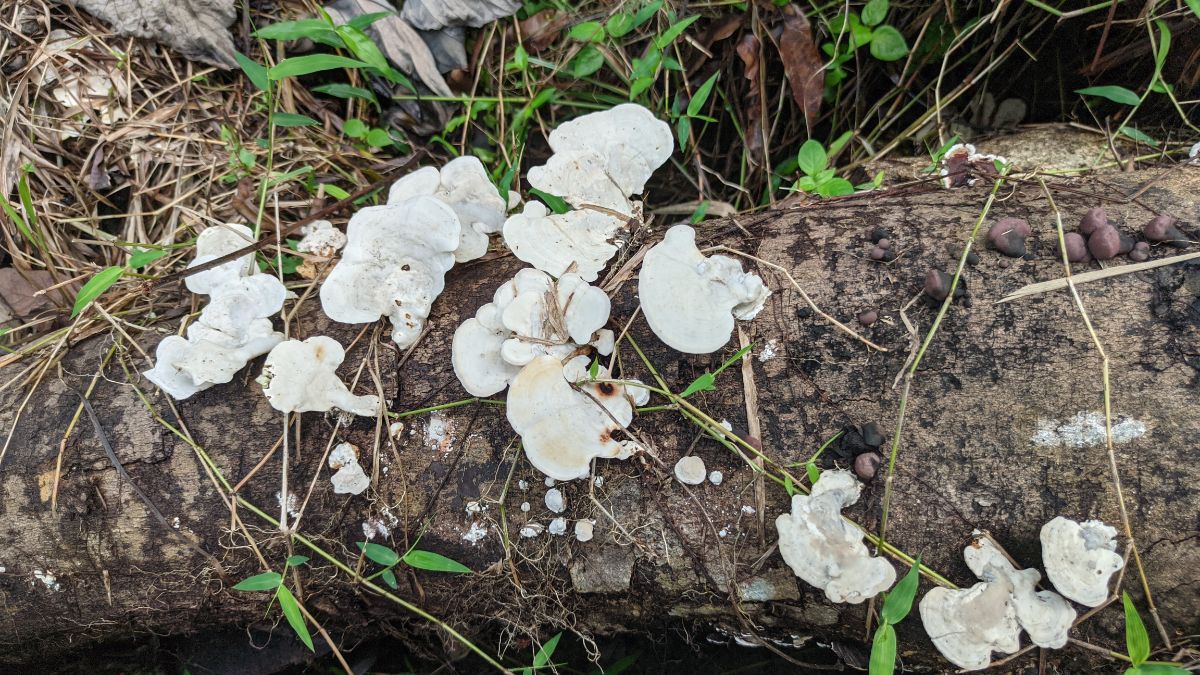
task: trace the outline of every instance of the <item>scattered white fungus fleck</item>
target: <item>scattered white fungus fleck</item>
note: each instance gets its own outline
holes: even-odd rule
[[[1106,441],[1104,414],[1097,412],[1080,412],[1072,418],[1064,421],[1048,420],[1039,420],[1037,430],[1032,439],[1033,443],[1040,446],[1064,446],[1080,449],[1104,445]],[[1146,426],[1140,421],[1130,418],[1115,419],[1112,428],[1113,442],[1117,444],[1127,443],[1145,434]]]
[[[396,421],[389,424],[389,436],[398,443],[405,429],[404,422]]]
[[[174,517],[172,521],[171,525],[173,529],[180,529],[181,525],[181,521],[179,517]]]
[[[574,531],[576,539],[581,542],[586,542],[591,540],[594,535],[595,520],[591,519],[583,519],[576,522],[574,527]]]
[[[565,499],[562,493],[559,489],[555,488],[547,491],[544,498],[545,506],[551,511],[555,513],[562,513],[565,509]]]
[[[427,425],[426,436],[426,441],[428,446],[443,453],[449,453],[454,440],[452,424],[440,413],[433,413],[430,417]]]
[[[287,510],[290,516],[294,517],[298,515],[297,509],[299,502],[297,495],[293,492],[289,491],[287,499]],[[278,490],[276,493],[277,504],[282,507],[283,503],[282,495]]]
[[[604,476],[597,476],[593,479],[593,483],[595,487],[601,487],[604,483]]]
[[[520,506],[520,510],[523,512],[527,512],[529,511],[531,507],[530,503],[526,501],[527,502],[522,502]]]
[[[362,524],[362,530],[367,541],[373,540],[377,536],[385,540],[389,537],[390,533],[388,526],[384,524],[382,520],[378,518],[372,518],[365,520]]]
[[[718,533],[719,537],[724,538],[728,536],[728,528],[722,528]]]
[[[721,471],[715,470],[709,473],[708,479],[714,486],[718,486],[722,484],[724,476]]]
[[[538,523],[528,523],[519,530],[520,536],[527,538],[533,538],[539,536],[545,527]]]
[[[556,536],[565,534],[567,529],[567,523],[566,519],[562,517],[558,517],[551,521],[548,529],[550,534]]]
[[[776,340],[770,339],[764,346],[758,357],[759,362],[766,362],[774,358],[777,354],[777,349],[778,345]]]
[[[555,479],[550,477],[546,477],[544,481],[545,486],[549,488],[550,487],[554,487],[556,483]]]
[[[487,527],[479,522],[472,522],[472,523],[468,531],[462,535],[462,539],[472,544],[476,544],[487,536]]]
[[[479,513],[486,509],[486,505],[484,505],[477,501],[471,501],[466,504],[465,509],[467,513]]]
[[[43,584],[48,590],[57,592],[61,590],[61,585],[56,578],[51,572],[38,569],[34,569],[33,572],[34,577]]]
[[[732,432],[733,428],[732,424],[726,419],[722,419],[719,424],[727,431]]]
[[[0,565],[0,573],[4,573],[7,571],[5,566],[4,565]]]
[[[682,458],[674,465],[674,474],[677,480],[682,483],[688,485],[698,485],[704,482],[707,475],[706,469],[702,459],[694,455],[690,455]]]
[[[522,479],[518,481],[518,488],[523,491],[529,490],[529,483],[525,480]]]
[[[743,505],[741,508],[741,512],[746,515],[753,515],[756,513],[756,509],[754,507],[747,505]]]

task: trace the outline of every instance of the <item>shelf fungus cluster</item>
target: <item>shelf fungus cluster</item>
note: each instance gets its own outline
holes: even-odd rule
[[[1056,589],[1066,597],[1087,607],[1098,607],[1110,596],[1109,583],[1110,577],[1124,566],[1124,558],[1116,552],[1116,529],[1096,519],[1081,523],[1059,516],[1044,525],[1040,534],[1043,562],[1049,579]]]
[[[380,399],[374,395],[353,395],[335,372],[346,356],[344,350],[336,340],[325,336],[315,336],[303,341],[291,339],[281,342],[271,350],[265,361],[262,373],[257,380],[273,408],[285,413],[339,410],[363,416],[376,415],[380,409]]]
[[[157,346],[155,366],[143,374],[174,399],[185,399],[216,384],[229,382],[250,360],[267,352],[284,338],[283,334],[275,331],[269,317],[281,309],[286,295],[285,287],[276,277],[258,272],[253,252],[216,267],[193,274],[185,279],[188,290],[196,294],[209,296],[209,302],[201,311],[198,319],[188,326],[186,338],[176,335],[164,338]],[[229,224],[207,228],[196,238],[196,256],[188,268],[203,264],[244,247],[253,241],[251,229],[243,225]]]
[[[533,188],[562,198],[575,209],[562,213],[553,213],[540,202],[528,202],[522,212],[507,219],[503,226],[504,241],[517,258],[555,277],[574,271],[587,281],[593,281],[618,249],[616,240],[631,218],[640,215],[641,204],[630,197],[642,192],[648,179],[673,153],[673,137],[669,126],[643,107],[635,104],[621,104],[609,110],[588,114],[562,124],[548,135],[553,153],[544,165],[529,169],[527,179]]]
[[[685,225],[677,225],[668,230],[664,239],[646,253],[639,276],[639,298],[648,323],[655,334],[669,346],[681,352],[697,354],[713,353],[729,341],[736,320],[752,320],[763,308],[770,292],[757,275],[745,272],[739,262],[724,255],[704,256],[696,246],[694,229]]]
[[[896,571],[886,559],[871,556],[863,541],[863,532],[840,513],[842,509],[857,502],[863,485],[851,473],[843,470],[824,471],[809,495],[796,494],[792,497],[791,512],[780,515],[776,520],[780,552],[784,560],[798,577],[823,591],[831,602],[858,604],[890,588],[896,579]]]

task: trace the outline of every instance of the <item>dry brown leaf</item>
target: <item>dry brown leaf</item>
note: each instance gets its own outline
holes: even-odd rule
[[[535,52],[544,50],[556,40],[560,32],[567,22],[567,17],[553,9],[545,9],[519,22],[522,40],[527,49]]]
[[[784,27],[779,39],[779,51],[794,99],[803,112],[810,134],[816,123],[820,110],[824,86],[823,61],[813,38],[810,24],[803,12],[794,5],[789,5],[784,8]]]
[[[735,14],[722,21],[711,23],[701,34],[696,41],[706,50],[711,49],[712,45],[718,42],[728,39],[742,26],[745,14]]]
[[[24,319],[37,312],[52,307],[50,299],[45,294],[37,295],[38,291],[51,286],[55,283],[49,272],[38,270],[23,272],[10,267],[0,268],[0,299],[11,311],[15,318]]]
[[[748,33],[742,37],[737,46],[737,52],[744,65],[744,76],[748,83],[745,114],[745,139],[748,159],[752,166],[760,166],[764,148],[761,123],[762,105],[760,87],[759,58],[760,42],[754,34]]]

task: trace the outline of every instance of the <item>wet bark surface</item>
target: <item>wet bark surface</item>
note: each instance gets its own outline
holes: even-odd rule
[[[526,522],[549,523],[543,478],[522,458],[500,406],[479,403],[405,418],[405,430],[394,438],[371,418],[338,426],[335,415],[305,414],[291,451],[290,488],[301,502],[317,477],[299,529],[328,552],[368,573],[377,569],[356,549],[367,525],[377,541],[402,551],[415,541],[478,570],[473,576],[400,573],[400,594],[470,634],[499,629],[511,639],[534,627],[594,633],[674,627],[691,635],[759,633],[788,643],[831,642],[862,651],[867,606],[834,605],[792,575],[775,550],[774,517],[788,507],[786,492],[768,481],[759,502],[756,474],[739,458],[669,411],[642,413],[631,427],[655,457],[597,463],[594,480],[562,484],[568,521],[596,519],[595,539],[517,533]],[[56,660],[105,640],[261,624],[267,595],[231,591],[230,585],[262,570],[193,448],[154,418],[120,369],[121,358],[140,371],[146,363],[124,344],[104,367],[112,337],[75,344],[60,369],[51,372],[22,409],[23,392],[6,391],[0,421],[13,436],[0,473],[0,664]],[[1028,283],[1060,277],[1051,210],[1035,184],[1004,191],[989,217],[1022,216],[1033,226],[1036,258],[1006,259],[978,242],[979,261],[965,270],[966,293],[948,312],[915,377],[899,452],[888,539],[962,587],[974,582],[960,552],[974,528],[989,530],[1024,567],[1041,567],[1038,531],[1055,515],[1121,524],[1103,437],[1073,431],[1072,422],[1103,419],[1101,362],[1069,293],[1062,290],[998,305],[996,300]],[[918,334],[908,331],[898,312],[920,291],[927,269],[952,270],[987,194],[981,186],[952,191],[923,188],[888,195],[790,207],[700,226],[702,240],[719,241],[788,268],[821,308],[858,329],[857,314],[874,309],[881,317],[863,333],[889,352],[870,351],[814,314],[778,274],[759,270],[776,292],[758,319],[740,326],[755,345],[752,365],[757,423],[749,418],[741,368],[729,368],[695,403],[742,435],[760,425],[763,451],[779,463],[802,462],[839,429],[875,421],[889,438],[897,422],[900,388],[893,385],[916,338],[924,338],[937,309],[921,299],[906,311]],[[1116,451],[1131,521],[1164,624],[1174,637],[1200,632],[1199,502],[1193,444],[1200,435],[1200,265],[1195,261],[1081,285],[1080,294],[1111,361],[1113,410],[1122,431]],[[329,324],[311,299],[301,308],[298,335],[328,334],[351,346],[341,373],[363,394],[382,388],[397,413],[467,398],[450,369],[450,335],[520,263],[504,257],[452,269],[425,336],[410,355],[397,354],[382,331]],[[258,361],[232,381],[177,404],[180,420],[146,381],[137,380],[157,415],[176,427],[181,420],[231,483],[239,482],[276,444],[283,424],[254,383]],[[1106,203],[1110,219],[1132,234],[1156,212],[1170,213],[1196,239],[1198,172],[1192,167],[1163,175],[1144,173],[1054,182],[1068,229],[1089,206],[1146,188],[1136,203]],[[358,586],[317,555],[295,546],[313,559],[299,574],[305,604],[346,647],[368,635],[425,635],[442,650],[426,624]],[[662,377],[677,391],[736,352],[737,338],[713,356],[685,356],[662,346],[638,317],[629,330]],[[321,459],[332,440],[358,444],[367,473],[377,472],[370,491],[356,498],[333,494]],[[85,413],[65,436],[79,403],[72,389],[85,389],[97,371],[103,372],[91,400],[118,459],[169,522],[164,527],[115,471]],[[279,512],[280,454],[277,450],[239,494],[272,514]],[[1072,636],[1120,651],[1124,645],[1120,612],[1112,608],[1083,624]],[[723,483],[686,489],[670,477],[670,466],[689,451],[725,475]],[[259,550],[278,570],[290,551],[273,527],[242,508],[239,513]],[[914,619],[900,626],[901,657],[908,663],[946,669]],[[847,516],[877,530],[883,482],[875,480]],[[635,308],[636,280],[616,281],[613,327],[623,327]],[[886,227],[899,257],[889,264],[869,260],[870,231]],[[653,379],[627,344],[619,353],[620,376]],[[820,459],[822,467],[847,466],[851,449],[835,443]],[[1069,648],[1049,657],[1071,671],[1093,655]],[[160,333],[134,334],[151,354]],[[1124,587],[1141,597],[1131,569]],[[1179,252],[1156,246],[1154,259]]]

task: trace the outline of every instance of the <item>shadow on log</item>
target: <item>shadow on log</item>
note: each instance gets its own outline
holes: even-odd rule
[[[595,539],[517,533],[528,522],[549,523],[543,478],[523,459],[500,406],[477,403],[403,419],[406,429],[393,438],[386,423],[305,413],[292,454],[289,489],[304,508],[299,530],[329,554],[366,574],[378,570],[357,548],[365,533],[402,552],[415,542],[478,570],[465,577],[404,570],[397,593],[480,641],[490,652],[537,629],[595,634],[679,627],[761,635],[797,645],[864,645],[867,606],[833,605],[793,576],[775,551],[773,518],[787,507],[786,493],[768,480],[759,504],[754,471],[670,410],[641,414],[633,425],[659,460],[600,461],[593,480],[563,484],[568,522],[595,518]],[[146,363],[117,335],[77,343],[22,408],[23,390],[3,393],[2,428],[14,434],[0,472],[0,663],[7,669],[67,660],[73,652],[116,639],[262,625],[267,595],[232,591],[230,585],[262,570],[251,545],[277,570],[291,551],[273,526],[241,507],[238,526],[195,450],[153,417],[120,367],[143,370]],[[1020,185],[997,201],[990,218],[1025,217],[1033,228],[1033,259],[1006,259],[977,241],[979,261],[965,271],[966,295],[951,307],[914,380],[897,465],[888,539],[960,586],[975,582],[960,558],[973,528],[988,529],[1024,567],[1041,567],[1038,529],[1056,515],[1121,524],[1104,442],[1100,360],[1069,294],[1059,291],[998,305],[995,300],[1027,284],[1061,276],[1051,213],[1037,185]],[[844,427],[874,422],[891,438],[900,391],[892,386],[914,341],[897,312],[919,292],[928,269],[951,271],[987,194],[983,187],[949,191],[921,188],[791,208],[700,226],[700,234],[788,268],[823,310],[849,324],[862,311],[879,313],[865,335],[890,351],[873,353],[813,314],[777,274],[759,270],[776,291],[759,319],[742,326],[752,343],[757,422],[748,417],[745,386],[735,366],[693,401],[742,435],[758,424],[764,452],[779,463],[801,462]],[[1190,262],[1087,284],[1079,290],[1111,360],[1114,413],[1123,425],[1116,451],[1130,516],[1164,626],[1174,639],[1200,629],[1199,467],[1192,457],[1200,429],[1200,263]],[[308,299],[292,337],[327,333],[350,346],[342,374],[361,393],[383,389],[396,413],[466,399],[450,368],[450,335],[520,265],[509,256],[453,269],[421,343],[403,360],[380,329],[330,325]],[[160,393],[137,381],[164,422],[185,427],[231,483],[240,482],[278,442],[282,425],[254,382],[261,360],[232,381],[178,404],[178,420]],[[346,648],[371,635],[423,636],[441,650],[431,628],[298,544],[291,549],[313,559],[288,581],[330,634]],[[1068,229],[1090,207],[1148,186],[1137,202],[1104,204],[1124,232],[1136,233],[1155,211],[1173,214],[1195,240],[1197,168],[1184,168],[1165,175],[1143,173],[1053,182]],[[660,345],[639,317],[629,332],[676,391],[732,355],[738,342],[709,357],[684,356]],[[332,441],[358,444],[373,487],[359,498],[333,494],[321,459]],[[118,459],[169,522],[165,528],[119,477],[85,414],[71,427],[81,390],[101,371],[92,401]],[[239,494],[272,515],[279,513],[280,453],[276,451]],[[899,627],[901,658],[909,664],[948,668],[925,637],[915,613]],[[1075,629],[1072,637],[1122,652],[1121,610],[1112,607]],[[725,476],[687,491],[670,477],[669,467],[688,451]],[[883,480],[874,480],[847,516],[877,531]],[[623,327],[635,306],[635,280],[625,279],[614,294],[614,327]],[[887,228],[898,258],[888,264],[869,260],[870,231]],[[1049,658],[1074,673],[1094,663],[1095,653],[1069,647]],[[618,364],[622,376],[652,379],[632,349],[623,344]],[[919,301],[907,313],[923,339],[937,310]],[[835,444],[819,461],[824,467],[849,463],[853,447]],[[133,335],[148,352],[174,323]],[[1133,566],[1123,583],[1145,608]]]

